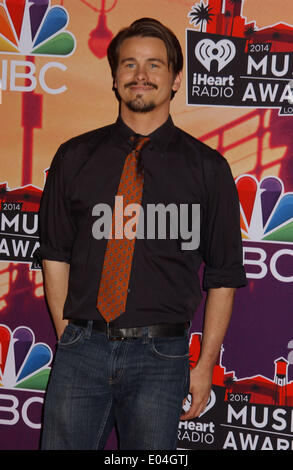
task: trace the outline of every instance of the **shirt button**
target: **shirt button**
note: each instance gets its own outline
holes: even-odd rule
[[[128,287],[127,292],[130,293],[131,289],[129,288]]]

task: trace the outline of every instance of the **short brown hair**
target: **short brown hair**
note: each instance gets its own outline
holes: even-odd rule
[[[111,69],[113,80],[115,80],[119,57],[119,48],[123,41],[126,39],[137,36],[144,37],[155,37],[160,39],[164,42],[167,52],[168,66],[171,66],[175,77],[183,68],[183,53],[178,39],[172,31],[157,20],[150,18],[142,18],[133,22],[130,26],[120,30],[116,36],[112,40],[107,51],[107,56]]]

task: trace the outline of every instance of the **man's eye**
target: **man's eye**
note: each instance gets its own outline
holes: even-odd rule
[[[152,63],[151,66],[151,68],[156,68],[159,66],[155,63]]]
[[[135,67],[134,66],[134,64],[133,63],[130,63],[126,64],[126,67],[131,68]]]

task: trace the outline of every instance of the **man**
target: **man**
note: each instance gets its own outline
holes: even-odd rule
[[[120,113],[116,123],[72,139],[60,147],[51,165],[40,210],[41,246],[38,255],[42,260],[46,295],[53,318],[59,342],[47,392],[42,449],[103,449],[114,423],[118,429],[120,449],[176,449],[178,419],[192,419],[203,411],[209,398],[212,380],[212,373],[231,315],[235,288],[245,284],[239,224],[239,207],[234,183],[227,161],[217,153],[176,127],[169,115],[171,100],[181,85],[183,61],[180,45],[172,32],[156,20],[143,18],[119,32],[110,45],[108,55],[113,77],[113,88],[120,103]],[[195,218],[200,236],[200,244],[187,245],[184,230],[176,238],[171,228],[165,236],[141,236],[140,225],[144,219],[148,230],[155,219],[148,219],[148,208],[160,205],[188,209],[188,215],[197,213],[192,209],[200,206],[200,217]],[[201,355],[195,368],[190,373],[188,337],[190,323],[201,298],[197,272],[203,259],[205,263],[204,285],[207,295]],[[121,211],[121,201],[129,217],[140,207],[139,216],[126,236],[118,216]],[[185,414],[181,408],[189,392],[192,396],[192,405]],[[108,207],[112,209],[110,222],[106,216]]]

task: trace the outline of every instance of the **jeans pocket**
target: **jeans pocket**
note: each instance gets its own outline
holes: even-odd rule
[[[58,343],[59,347],[65,347],[72,346],[80,342],[84,337],[84,329],[78,326],[72,324],[68,324],[65,329]]]
[[[159,357],[163,359],[185,359],[189,357],[189,346],[188,335],[183,337],[161,338],[152,338],[151,347],[152,353]]]

